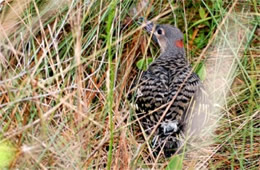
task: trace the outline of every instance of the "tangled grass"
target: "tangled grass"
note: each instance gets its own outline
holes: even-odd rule
[[[183,157],[183,168],[192,169],[196,167],[205,167],[209,169],[258,169],[260,148],[259,81],[260,46],[259,9],[260,4],[256,0],[248,1],[199,1],[195,0],[181,1],[153,1],[149,2],[145,0],[131,1],[115,1],[101,0],[95,1],[79,0],[63,1],[41,0],[7,0],[1,1],[0,41],[0,144],[12,143],[14,155],[9,164],[0,168],[39,169],[130,169],[141,168],[150,169],[171,168],[174,159],[166,160],[162,158],[151,159],[148,147],[149,140],[145,142],[140,139],[142,133],[135,130],[136,122],[133,118],[135,113],[127,97],[134,79],[139,76],[142,70],[137,69],[136,64],[140,59],[150,57],[155,58],[159,53],[158,48],[150,42],[148,36],[142,32],[142,28],[135,23],[135,18],[142,16],[155,20],[160,23],[166,23],[178,26],[185,34],[186,48],[188,60],[192,63],[206,63],[211,52],[209,47],[218,44],[213,42],[218,40],[217,32],[224,35],[224,40],[228,42],[225,34],[232,31],[222,29],[231,13],[236,12],[248,19],[249,29],[244,36],[247,36],[239,53],[240,58],[235,58],[238,64],[233,66],[231,82],[227,87],[226,93],[222,95],[223,101],[220,107],[220,116],[214,142],[210,148],[205,150],[210,153],[205,157],[195,155],[202,161],[198,163]],[[243,23],[238,20],[234,22],[243,28]],[[232,67],[232,65],[217,65],[221,68]],[[213,68],[214,74],[218,74],[217,69]],[[224,48],[217,46],[217,51]],[[213,73],[207,73],[211,78]]]

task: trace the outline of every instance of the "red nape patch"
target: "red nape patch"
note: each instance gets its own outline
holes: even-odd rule
[[[182,40],[177,40],[175,43],[177,47],[182,48],[183,48],[184,45]]]

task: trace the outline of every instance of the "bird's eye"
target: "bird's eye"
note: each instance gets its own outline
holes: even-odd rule
[[[157,32],[159,35],[163,34],[163,33],[162,29],[158,29]]]

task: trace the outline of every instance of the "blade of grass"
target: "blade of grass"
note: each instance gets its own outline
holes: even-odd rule
[[[115,12],[116,4],[116,0],[113,0],[110,4],[109,9],[109,13],[107,22],[106,27],[107,34],[106,39],[107,43],[108,55],[108,69],[109,75],[108,79],[109,79],[108,85],[108,89],[107,102],[109,119],[110,135],[109,149],[108,153],[107,168],[108,170],[111,169],[112,158],[113,140],[114,139],[113,132],[113,107],[113,98],[114,80],[114,66],[112,62],[113,58],[112,51],[112,38],[113,32],[112,34],[113,28],[112,23],[113,23]]]

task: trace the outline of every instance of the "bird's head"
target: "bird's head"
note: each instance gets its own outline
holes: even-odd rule
[[[150,21],[146,21],[148,22],[145,22],[145,29],[151,36],[152,34],[152,39],[157,43],[159,44],[160,48],[162,53],[166,52],[177,53],[179,52],[184,53],[183,34],[179,29],[171,25],[165,24],[154,24],[154,23]]]

